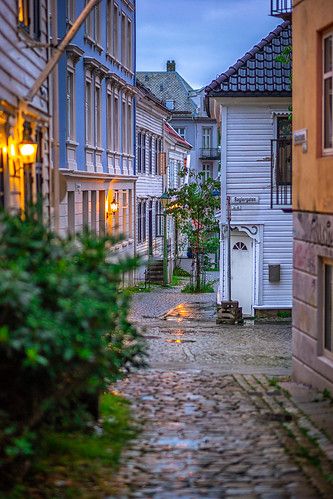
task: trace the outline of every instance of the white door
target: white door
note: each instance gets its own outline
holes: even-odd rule
[[[232,234],[231,239],[231,291],[232,299],[238,301],[243,310],[243,314],[248,315],[252,315],[253,278],[253,242],[251,238],[244,234]]]

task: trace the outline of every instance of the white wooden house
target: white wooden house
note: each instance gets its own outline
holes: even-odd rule
[[[138,278],[143,279],[149,258],[160,258],[163,253],[163,226],[162,208],[160,199],[167,186],[163,166],[166,162],[161,161],[161,154],[164,150],[164,124],[170,113],[154,94],[137,80],[136,113],[136,169],[137,173],[136,192],[136,254],[143,258],[144,263],[136,274]]]
[[[291,156],[290,123],[288,116],[291,102],[290,79],[290,63],[283,64],[275,59],[287,47],[291,45],[291,27],[289,21],[285,21],[260,42],[206,88],[206,103],[209,114],[221,121],[221,258],[218,302],[228,300],[228,284],[227,203],[229,198],[231,207],[231,299],[239,301],[245,315],[259,315],[264,311],[290,310],[292,302],[292,230],[290,170]]]

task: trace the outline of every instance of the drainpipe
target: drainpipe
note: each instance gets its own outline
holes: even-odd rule
[[[59,232],[60,211],[59,176],[59,90],[58,65],[55,65],[51,75],[52,83],[52,120],[53,124],[52,128],[53,134],[53,195],[54,210],[53,212],[54,222],[54,228],[55,232]],[[57,43],[58,37],[58,29],[57,22],[58,24],[57,7],[57,0],[51,0],[51,11],[52,15],[51,22],[51,27],[53,46]],[[56,46],[52,50],[50,62],[56,58],[58,54]],[[41,76],[36,82],[30,94],[32,94],[37,85],[41,84]]]

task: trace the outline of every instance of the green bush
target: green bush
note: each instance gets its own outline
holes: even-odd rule
[[[0,213],[0,408],[0,464],[2,472],[2,479],[14,462],[26,467],[26,462],[35,451],[41,427],[46,424],[54,426],[81,422],[85,414],[95,414],[98,409],[98,395],[115,379],[131,368],[142,365],[144,356],[143,339],[127,321],[129,295],[119,292],[119,285],[123,274],[138,266],[135,259],[120,261],[110,258],[110,248],[114,242],[110,237],[97,237],[88,233],[72,238],[60,238],[32,217],[23,220],[16,216]]]
[[[180,291],[183,293],[189,293],[193,294],[200,293],[212,293],[215,291],[214,288],[214,283],[217,281],[209,281],[205,283],[201,283],[199,290],[197,289],[196,285],[190,283],[186,284],[182,290]]]
[[[190,273],[184,269],[178,266],[174,268],[173,274],[174,276],[183,277],[190,277]]]

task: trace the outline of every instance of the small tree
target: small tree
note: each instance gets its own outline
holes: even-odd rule
[[[220,207],[220,197],[219,195],[220,183],[212,178],[205,178],[204,172],[198,173],[190,172],[190,183],[182,185],[179,189],[170,189],[169,194],[173,197],[167,209],[169,214],[174,218],[176,225],[183,234],[187,236],[188,241],[192,249],[192,252],[195,263],[195,291],[200,292],[202,283],[201,276],[204,257],[208,254],[217,250],[219,242],[217,235],[218,229],[218,223],[215,217],[216,210]]]

